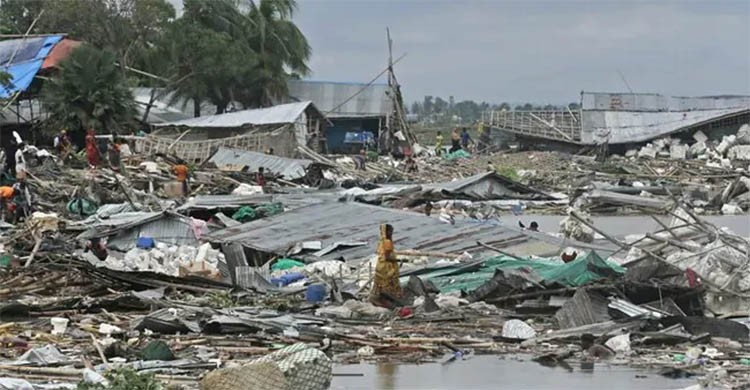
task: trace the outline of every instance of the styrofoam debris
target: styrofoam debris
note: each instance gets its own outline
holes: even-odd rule
[[[736,136],[734,135],[730,135],[728,136],[724,136],[722,139],[721,143],[716,147],[716,151],[721,155],[725,155],[729,148],[735,144],[736,140]]]
[[[143,249],[135,248],[125,253],[124,258],[120,259],[114,256],[110,256],[101,264],[108,268],[121,271],[150,271],[175,276],[180,276],[179,270],[181,266],[186,267],[190,267],[195,261],[201,248],[192,246],[168,246],[163,243],[158,243],[155,249]],[[219,262],[225,262],[224,254],[217,250],[210,248],[210,244],[203,244],[208,246],[204,249],[206,253],[204,258],[202,267],[210,269],[216,269]]]
[[[100,334],[108,335],[124,333],[122,329],[116,326],[105,323],[100,324],[100,325],[98,330]]]
[[[708,138],[705,133],[699,130],[693,134],[693,139],[698,142],[701,143],[705,143],[708,139]]]
[[[745,145],[750,145],[750,124],[743,124],[738,131],[736,137],[736,144]]]
[[[685,160],[687,157],[688,149],[689,149],[686,145],[682,145],[674,144],[670,147],[670,159]]]
[[[263,193],[263,189],[261,186],[251,185],[244,183],[242,183],[230,193],[233,195],[248,195],[261,194]]]
[[[467,305],[469,304],[468,300],[452,295],[440,293],[435,299],[435,303],[441,308],[455,308],[461,305]]]
[[[733,160],[750,161],[750,145],[736,145],[729,148],[727,155],[729,159]]]
[[[722,206],[721,211],[723,215],[735,215],[742,214],[743,212],[742,208],[738,205],[732,204],[727,203]]]
[[[690,145],[689,150],[689,155],[693,157],[698,157],[706,152],[707,148],[706,142],[704,141],[700,141]]]
[[[537,333],[533,328],[526,323],[520,320],[516,319],[510,319],[503,324],[502,335],[503,337],[512,339],[525,340],[535,337]]]
[[[344,306],[329,306],[320,308],[315,311],[316,316],[322,316],[338,318],[350,318],[353,316],[353,312],[348,308]]]
[[[304,268],[306,274],[311,275],[309,274],[321,273],[329,277],[333,277],[341,275],[344,276],[351,274],[351,268],[345,263],[341,261],[333,260],[327,260],[323,261],[318,261],[310,264],[306,264]]]
[[[647,144],[647,145],[641,148],[638,153],[638,157],[641,158],[652,158],[650,159],[656,158],[656,156],[658,151],[651,144]]]
[[[624,334],[620,335],[610,338],[604,344],[616,353],[626,353],[631,351],[630,334]]]

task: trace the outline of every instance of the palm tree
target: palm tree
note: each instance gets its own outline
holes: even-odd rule
[[[293,75],[308,75],[310,70],[307,64],[311,54],[311,47],[302,33],[291,20],[297,5],[295,0],[262,0],[250,3],[250,10],[246,16],[250,25],[250,46],[257,55],[259,62],[255,70],[256,82],[256,99],[253,103],[258,106],[265,106],[272,105],[274,100],[287,94],[287,80]]]
[[[135,114],[134,101],[125,78],[115,65],[116,57],[112,52],[99,50],[89,45],[83,45],[77,49],[60,66],[59,73],[45,83],[42,93],[42,102],[50,113],[49,124],[55,129],[66,128],[71,130],[82,129],[91,126],[106,132],[121,130],[132,122]]]

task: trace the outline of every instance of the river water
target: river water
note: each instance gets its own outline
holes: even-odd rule
[[[653,219],[647,216],[596,216],[592,218],[595,226],[607,233],[617,237],[623,237],[630,234],[641,234],[662,229]],[[727,227],[736,234],[745,237],[750,237],[750,215],[734,215],[730,216],[708,216],[702,217],[704,220],[719,227]],[[511,217],[509,216],[500,217],[503,222],[516,226],[518,219],[528,226],[532,221],[536,221],[539,225],[542,231],[555,233],[559,231],[559,223],[566,216],[554,215],[523,215]],[[668,225],[670,221],[670,217],[658,216],[659,220]]]
[[[653,371],[597,362],[593,370],[576,367],[570,372],[562,368],[548,368],[531,361],[528,357],[516,358],[507,358],[495,356],[477,356],[468,360],[455,362],[447,365],[432,363],[418,365],[397,363],[338,365],[334,366],[334,374],[363,374],[359,376],[335,376],[330,389],[339,390],[450,390],[454,389],[481,390],[511,389],[516,390],[561,390],[565,389],[586,390],[628,390],[632,389],[651,390],[665,390],[682,389],[696,384],[695,379],[672,379],[664,377]],[[600,216],[593,218],[595,225],[613,236],[622,237],[631,234],[641,234],[662,228],[648,216]],[[737,234],[746,237],[750,237],[750,215],[734,216],[706,216],[704,220],[720,227],[727,227]],[[542,231],[557,232],[560,222],[565,216],[543,215],[523,215],[516,217],[501,217],[502,222],[515,225],[519,219],[527,225],[536,220]],[[659,216],[660,220],[669,223],[669,217]]]
[[[334,366],[334,374],[364,374],[360,376],[336,376],[333,380],[331,390],[451,390],[455,389],[486,390],[508,389],[519,390],[562,390],[566,389],[585,390],[628,390],[632,389],[649,390],[681,389],[696,384],[695,379],[669,379],[651,371],[597,363],[593,369],[581,369],[579,365],[570,372],[562,368],[551,368],[542,366],[525,358],[506,358],[494,356],[477,356],[467,360],[459,361],[446,365],[431,363],[421,365],[393,363],[342,365]]]

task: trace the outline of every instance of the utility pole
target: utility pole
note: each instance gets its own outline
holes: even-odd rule
[[[392,151],[399,141],[394,134],[401,132],[406,140],[410,148],[416,143],[416,139],[413,134],[409,131],[406,121],[403,103],[403,99],[400,88],[393,67],[393,58],[392,53],[393,41],[392,41],[389,28],[386,28],[389,55],[388,66],[388,76],[389,94],[392,104],[392,109],[391,113],[388,117],[387,123],[390,143],[389,147]]]

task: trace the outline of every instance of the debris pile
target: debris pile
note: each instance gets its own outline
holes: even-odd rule
[[[735,386],[750,381],[749,281],[750,240],[707,222],[700,213],[742,214],[750,203],[750,178],[741,158],[750,128],[718,142],[703,140],[690,145],[659,139],[640,152],[604,160],[555,152],[500,153],[449,159],[435,156],[416,156],[417,171],[404,169],[403,162],[389,157],[354,164],[352,159],[322,155],[300,146],[302,159],[288,159],[227,149],[191,169],[186,185],[175,180],[169,156],[132,155],[119,171],[55,161],[28,167],[27,178],[33,212],[0,226],[0,339],[0,387],[115,382],[121,379],[158,381],[189,388],[237,388],[237,383],[263,382],[273,389],[299,388],[322,389],[330,386],[334,364],[391,360],[456,364],[472,354],[531,354],[539,364],[564,367],[569,360],[662,368],[666,374],[694,375],[707,386]],[[377,234],[382,224],[391,224],[401,294],[387,304],[369,299],[385,249]],[[612,235],[595,223],[594,214],[629,212],[670,217],[656,232],[635,228],[628,237]],[[565,214],[559,234],[539,232],[538,226],[502,221],[529,210]],[[711,163],[717,159],[691,159],[695,151],[731,160],[731,167]]]

